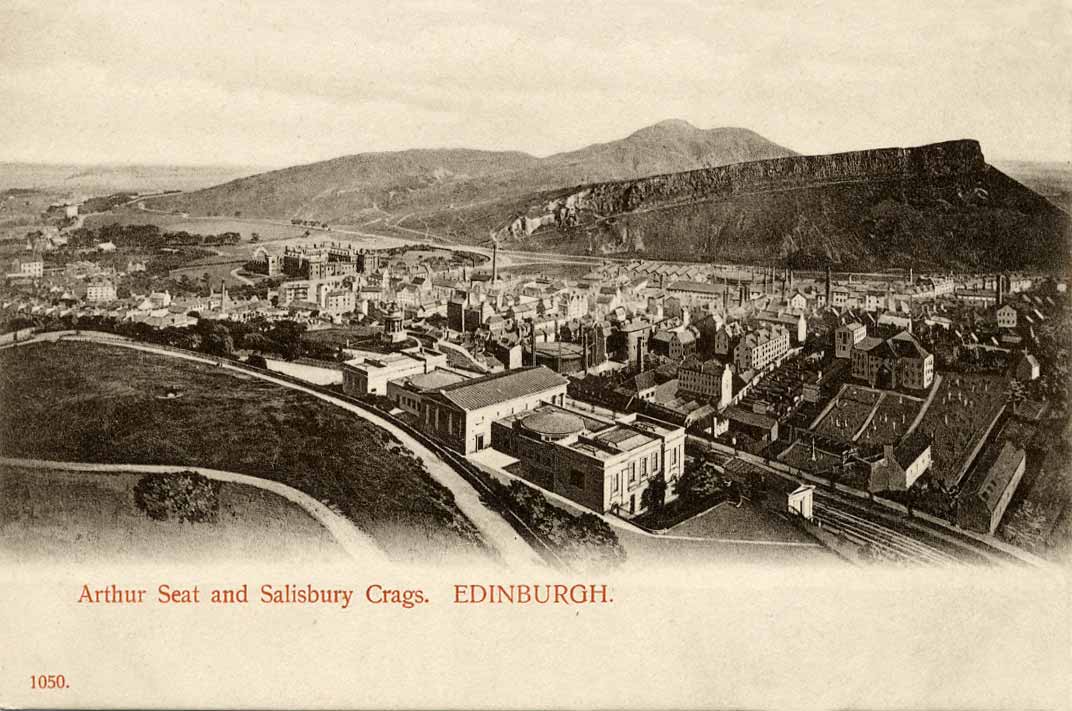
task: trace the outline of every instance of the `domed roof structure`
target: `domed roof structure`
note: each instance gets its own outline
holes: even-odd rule
[[[549,411],[537,411],[523,418],[520,423],[523,428],[535,433],[551,437],[559,438],[583,431],[586,427],[582,418],[567,412],[553,410]]]

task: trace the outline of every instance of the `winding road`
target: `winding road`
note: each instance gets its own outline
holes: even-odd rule
[[[356,561],[363,563],[387,563],[388,559],[372,538],[355,526],[351,521],[305,493],[280,482],[239,473],[195,466],[177,465],[126,464],[58,461],[0,457],[0,464],[30,469],[88,472],[115,473],[175,473],[181,471],[194,471],[210,479],[223,482],[242,484],[264,490],[284,498],[300,507],[326,529],[349,556]]]
[[[490,548],[497,552],[502,561],[511,569],[542,568],[546,565],[533,548],[496,512],[485,506],[473,486],[440,457],[404,431],[389,421],[336,397],[263,373],[234,366],[226,361],[167,349],[114,337],[79,335],[69,332],[51,332],[37,335],[31,339],[14,344],[20,346],[41,342],[80,341],[109,345],[212,365],[305,393],[345,410],[387,431],[424,462],[428,472],[435,480],[450,490],[459,509],[477,528]]]

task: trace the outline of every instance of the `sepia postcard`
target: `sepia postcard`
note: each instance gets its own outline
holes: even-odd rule
[[[0,708],[820,709],[1072,709],[1072,6],[1065,0],[572,1],[415,0],[2,0],[0,13]]]

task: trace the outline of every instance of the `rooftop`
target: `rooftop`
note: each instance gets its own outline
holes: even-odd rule
[[[440,388],[460,382],[465,381],[467,378],[461,374],[446,370],[438,369],[427,373],[418,374],[406,379],[405,382],[412,388],[419,391],[425,391]]]
[[[555,388],[565,386],[568,382],[566,378],[543,366],[536,366],[492,374],[471,380],[446,386],[437,390],[440,396],[463,410],[475,410],[519,398],[534,395]]]
[[[992,511],[996,508],[998,502],[1006,490],[1010,486],[1018,468],[1025,458],[1025,451],[1006,441],[996,460],[980,483],[974,494],[978,498]]]

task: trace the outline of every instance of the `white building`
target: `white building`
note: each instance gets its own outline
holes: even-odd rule
[[[421,427],[464,455],[479,451],[491,444],[491,426],[493,421],[518,412],[534,409],[542,404],[564,404],[568,380],[543,365],[493,374],[440,388],[424,394]]]
[[[729,364],[716,359],[710,359],[701,363],[693,358],[683,362],[678,371],[679,383],[679,391],[699,395],[704,398],[717,399],[717,405],[719,409],[723,409],[731,404],[732,398],[733,373]]]
[[[388,382],[419,374],[431,372],[437,368],[445,366],[447,362],[446,355],[437,351],[427,351],[413,353],[407,352],[393,353],[375,357],[356,358],[343,364],[343,382],[344,392],[350,395],[363,395],[370,394],[386,396]]]
[[[86,289],[86,295],[85,300],[88,302],[108,302],[116,300],[116,287],[110,280],[97,280],[88,283]]]
[[[866,338],[866,328],[864,325],[854,321],[836,328],[835,333],[835,357],[843,359],[847,359],[851,357],[853,348]]]

